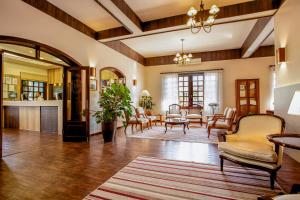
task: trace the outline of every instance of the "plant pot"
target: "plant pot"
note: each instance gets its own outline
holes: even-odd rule
[[[117,125],[117,120],[115,120],[111,122],[103,122],[102,125],[102,133],[104,141],[104,143],[112,142],[113,139],[116,131]]]

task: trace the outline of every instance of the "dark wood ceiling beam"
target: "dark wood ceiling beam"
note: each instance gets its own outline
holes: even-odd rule
[[[241,50],[242,48],[242,57],[245,58],[250,57],[261,45],[269,35],[273,32],[274,28],[274,22],[272,18],[273,17],[266,17],[258,19],[256,23],[250,32],[243,44]]]
[[[52,4],[46,0],[21,0],[24,2],[47,14],[73,28],[81,32],[90,37],[95,39],[96,31],[86,25],[78,20],[59,8]]]
[[[96,33],[96,40],[101,40],[110,38],[115,37],[123,36],[133,34],[125,28],[123,27],[116,27],[118,28],[114,28],[100,31]]]
[[[138,32],[142,32],[142,22],[138,16],[136,14],[128,5],[124,0],[95,0],[99,6],[103,8],[113,17],[127,29],[128,31],[133,33]]]
[[[201,58],[201,62],[215,61],[228,60],[237,59],[241,59],[241,49],[232,49],[228,50],[224,50],[216,51],[205,52],[193,53],[193,60]],[[144,66],[148,66],[167,65],[174,64],[173,60],[175,55],[170,55],[166,56],[152,57],[145,58],[144,65]],[[273,45],[271,46],[264,46],[257,49],[255,53],[251,56],[251,58],[258,57],[265,57],[274,56],[274,47]],[[196,64],[198,63],[193,63]]]
[[[112,41],[108,42],[104,42],[103,44],[109,47],[126,56],[134,60],[143,65],[144,65],[144,57],[137,52],[132,49],[120,41]]]
[[[278,8],[278,4],[274,4],[275,0],[257,0],[253,1],[237,4],[221,7],[220,6],[220,11],[218,14],[217,19],[221,19],[233,17],[261,12],[273,10]],[[185,25],[189,17],[185,14],[181,14],[183,15],[179,15],[160,19],[148,21],[143,23],[143,31],[151,31],[159,29],[168,28],[178,26]],[[206,14],[208,17],[208,10],[206,10]]]

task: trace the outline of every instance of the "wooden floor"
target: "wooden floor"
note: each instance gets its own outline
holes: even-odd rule
[[[68,199],[81,199],[96,188],[132,160],[141,155],[206,163],[213,163],[218,164],[218,154],[216,145],[210,144],[193,143],[140,139],[131,139],[124,137],[123,130],[119,130],[116,143],[107,144],[103,144],[101,135],[92,136],[89,143],[84,142],[78,143],[63,143],[61,137],[51,134],[42,134],[25,131],[5,130],[3,135],[4,151],[4,156],[1,162],[0,175],[0,199],[44,199],[57,199],[61,200]],[[279,173],[278,181],[284,189],[289,190],[292,183],[296,182],[300,183],[300,164],[296,162],[287,156],[285,156],[283,166]]]

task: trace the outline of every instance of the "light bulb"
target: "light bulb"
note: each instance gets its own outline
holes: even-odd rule
[[[180,53],[178,53],[177,52],[176,57],[180,57]]]
[[[211,17],[210,15],[206,21],[207,24],[213,24],[215,20],[214,16],[211,15]]]
[[[186,59],[187,57],[186,53],[185,55],[184,53],[183,58]]]
[[[196,15],[198,11],[193,7],[192,7],[188,10],[187,15],[191,17],[192,17]]]
[[[173,60],[174,62],[178,62],[178,58],[176,56]]]
[[[188,55],[188,58],[192,58],[192,54],[190,52]]]
[[[213,15],[216,15],[220,10],[216,5],[212,5],[210,9],[209,13]]]

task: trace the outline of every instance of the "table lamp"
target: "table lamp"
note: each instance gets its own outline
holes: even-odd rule
[[[143,90],[141,94],[141,96],[150,96],[150,94],[148,90]]]
[[[293,115],[299,115],[300,117],[300,89],[299,91],[295,91],[295,92],[290,105],[289,107],[288,114]]]

